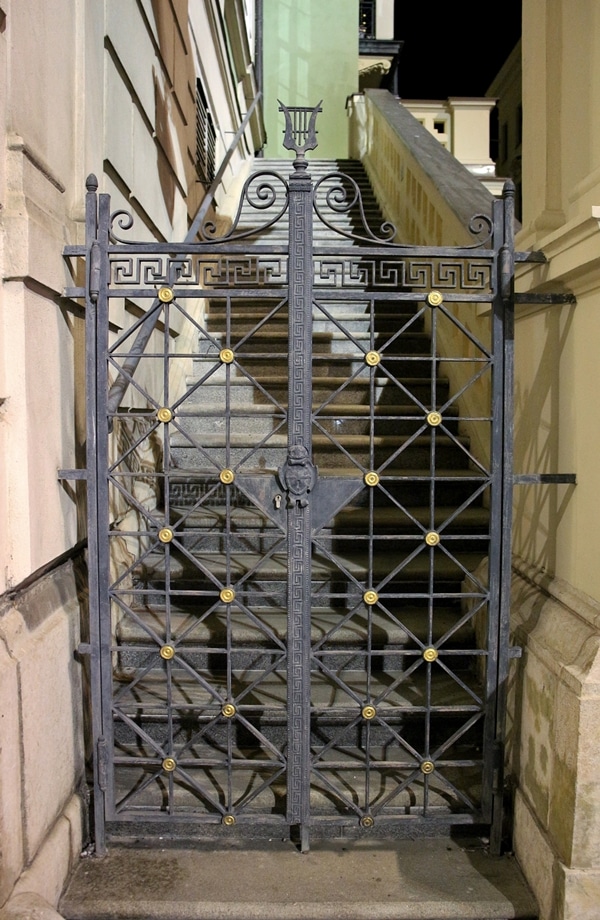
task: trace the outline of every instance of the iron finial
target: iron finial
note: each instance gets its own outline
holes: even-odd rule
[[[322,112],[322,100],[314,107],[286,106],[279,100],[279,110],[284,113],[286,124],[283,143],[284,147],[295,152],[298,161],[304,161],[306,151],[314,149],[318,146],[317,133],[315,126],[317,114]]]

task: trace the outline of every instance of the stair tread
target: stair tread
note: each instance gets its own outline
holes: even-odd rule
[[[269,526],[277,527],[260,508],[237,506],[226,511],[225,507],[220,508],[212,506],[197,509],[185,514],[184,526],[189,529],[201,529],[222,524],[228,512],[231,530],[241,534],[246,527],[251,532],[252,528]],[[373,510],[362,506],[347,506],[336,514],[336,527],[343,531],[349,527],[372,523],[375,533],[380,528],[392,527],[417,526],[395,505],[386,507],[375,506]],[[471,505],[457,514],[457,509],[452,506],[436,505],[433,511],[433,521],[436,528],[444,524],[454,515],[450,527],[461,528],[487,527],[489,523],[489,510],[484,507]],[[427,506],[411,506],[408,510],[413,518],[425,527],[431,526],[431,509]],[[177,515],[185,513],[185,509],[179,510],[177,505],[171,501],[171,513]]]
[[[261,580],[270,579],[285,584],[288,570],[287,553],[273,554],[267,558],[262,554],[251,552],[242,553],[196,552],[193,560],[172,553],[170,560],[171,586],[172,592],[176,593],[177,589],[172,582],[189,574],[196,579],[202,578],[202,568],[224,584],[228,583],[235,587],[236,583],[251,571]],[[374,581],[378,581],[390,574],[402,560],[396,550],[391,562],[385,553],[377,554],[370,565],[365,550],[361,549],[350,557],[347,550],[342,554],[338,552],[334,556],[342,566],[360,582],[370,569],[373,573]],[[454,580],[458,577],[462,577],[461,566],[469,572],[474,571],[481,562],[481,553],[459,551],[453,554],[458,562],[453,561],[445,552],[436,552],[434,556],[436,578],[443,580]],[[429,550],[421,539],[407,540],[406,555],[423,542],[424,550],[418,554],[399,571],[397,578],[402,581],[426,577],[430,571]],[[164,575],[165,554],[152,552],[145,557],[139,568],[146,579],[157,579]],[[328,577],[332,571],[341,571],[334,563],[321,559],[313,559],[312,576],[315,581]],[[387,594],[395,595],[392,584],[389,591],[382,592],[382,600]],[[241,590],[247,590],[249,586],[244,580]],[[213,585],[211,589],[218,595],[217,585]]]
[[[228,613],[225,607],[219,606],[206,617],[199,611],[178,611],[175,597],[168,610],[157,605],[132,606],[135,618],[123,614],[116,626],[116,635],[119,645],[133,644],[144,647],[156,648],[156,641],[148,631],[158,636],[161,642],[166,642],[166,623],[168,614],[169,630],[169,641],[183,646],[216,644],[231,631],[231,641],[234,648],[252,644],[258,647],[273,647],[273,637],[286,642],[288,626],[288,611],[252,606],[252,613],[261,626],[243,612],[233,607]],[[376,609],[371,612],[370,629],[372,648],[379,650],[414,643],[411,633],[426,643],[429,618],[425,607],[402,605],[391,617]],[[355,648],[365,641],[368,631],[364,614],[356,614],[340,626],[340,611],[329,608],[312,608],[311,613],[311,644],[315,644],[328,635],[327,642],[334,642],[336,647]],[[461,619],[460,611],[454,607],[436,605],[432,621],[434,641],[438,643]],[[471,622],[466,622],[443,643],[448,647],[452,647],[471,638],[472,629]]]
[[[234,691],[230,696],[227,687],[228,677],[226,669],[216,670],[216,663],[209,674],[198,680],[190,672],[190,667],[181,664],[186,658],[186,652],[180,652],[170,663],[168,681],[166,670],[160,668],[161,660],[157,653],[158,668],[131,669],[115,676],[115,706],[124,713],[137,711],[141,705],[146,716],[154,712],[162,716],[167,696],[171,699],[171,707],[179,710],[202,709],[207,718],[214,717],[225,702],[232,701],[241,715],[259,711],[267,718],[287,720],[288,702],[285,657],[282,652],[282,669],[268,671],[231,667],[230,678]],[[370,691],[367,695],[367,676],[364,670],[336,668],[336,677],[344,686],[317,670],[311,672],[311,711],[313,716],[342,717],[347,719],[349,713],[355,712],[358,717],[364,704],[371,703],[382,718],[413,716],[433,708],[439,716],[482,711],[481,690],[475,677],[468,671],[460,670],[460,680],[470,688],[471,693],[440,668],[429,689],[428,666],[424,663],[406,677],[399,671],[372,672],[370,676]]]
[[[341,917],[363,920],[418,920],[442,916],[448,920],[488,920],[511,917],[520,920],[533,920],[539,914],[514,858],[490,859],[482,843],[466,845],[443,836],[437,839],[392,840],[386,844],[374,839],[314,841],[311,857],[299,855],[295,847],[278,839],[248,842],[214,841],[165,849],[166,840],[152,850],[142,845],[111,846],[105,859],[81,859],[58,907],[66,920],[106,920],[119,916],[128,920],[210,920],[226,916],[231,920],[337,920]],[[176,868],[173,883],[166,866]]]
[[[456,468],[437,467],[433,476],[428,469],[417,467],[400,467],[389,465],[380,474],[380,481],[393,480],[404,480],[427,481],[435,480],[448,481],[454,480],[459,481],[471,480],[475,482],[482,482],[489,479],[489,475],[477,470]],[[182,467],[170,471],[169,481],[190,481],[196,479],[200,481],[215,480],[218,475],[218,470],[195,467]],[[332,466],[327,468],[326,472],[319,475],[319,479],[337,478],[350,479],[348,478],[360,479],[364,476],[359,467],[349,468]],[[252,475],[272,477],[278,474],[277,469],[270,469],[262,467],[252,468],[249,464],[245,464],[243,468],[238,471],[240,475]]]
[[[361,403],[346,403],[332,402],[324,406],[319,403],[313,403],[313,411],[319,416],[341,418],[347,415],[351,417],[362,416],[389,417],[399,421],[408,420],[413,420],[425,422],[425,417],[421,408],[414,404],[399,405],[381,404],[373,406]],[[278,411],[279,406],[273,403],[254,403],[246,407],[230,407],[229,414],[233,417],[251,417],[257,414],[267,414]],[[187,412],[183,402],[183,411],[178,410],[176,416],[181,417],[201,418],[216,415],[221,417],[223,413],[221,409],[199,409],[195,412]],[[450,407],[444,411],[444,417],[456,418],[459,410],[455,407]]]

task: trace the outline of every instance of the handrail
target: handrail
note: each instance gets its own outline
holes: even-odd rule
[[[121,370],[109,390],[107,406],[108,415],[116,413],[123,399],[131,380],[137,369],[139,362],[158,321],[159,312],[156,308],[161,302],[155,298],[148,316],[140,326],[129,355],[123,364]],[[200,206],[183,242],[188,244],[193,241],[204,221],[218,189],[225,171],[247,127],[257,105],[263,93],[258,91],[251,104],[227,151],[211,185]]]

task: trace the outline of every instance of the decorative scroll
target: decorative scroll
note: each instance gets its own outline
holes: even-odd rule
[[[219,236],[217,226],[212,220],[205,221],[199,231],[199,238],[204,242],[214,242],[233,241],[261,235],[280,220],[287,210],[289,201],[289,189],[287,181],[277,173],[272,171],[263,171],[251,175],[245,182],[240,199],[237,212],[231,227],[227,232]],[[244,226],[250,223],[253,212],[270,212],[263,224]]]
[[[236,215],[231,226],[225,233],[219,234],[217,224],[211,220],[205,220],[198,232],[198,239],[204,243],[219,243],[225,241],[233,241],[261,235],[280,220],[288,208],[289,192],[287,181],[280,175],[272,171],[263,171],[251,175],[244,184]],[[134,216],[124,208],[111,213],[109,227],[110,240],[114,243],[133,245],[143,245],[142,241],[124,238],[120,233],[130,230],[134,224]],[[265,215],[257,225],[252,218],[257,211]]]
[[[333,172],[324,176],[315,183],[313,204],[315,212],[322,223],[335,233],[349,239],[371,243],[383,244],[392,242],[396,234],[396,226],[387,220],[381,224],[379,236],[373,233],[366,220],[361,192],[357,183],[352,177],[340,172]],[[333,215],[348,215],[353,217],[358,225],[358,231],[346,231],[332,221]],[[326,215],[326,207],[330,213],[329,219]]]
[[[493,292],[492,259],[433,258],[428,259],[405,257],[391,258],[378,258],[363,256],[350,257],[333,255],[315,257],[314,263],[315,275],[315,286],[322,288],[364,288],[368,290],[405,288],[429,290],[434,289],[454,290],[458,292],[481,292],[487,294]]]
[[[249,288],[285,285],[287,281],[287,258],[283,256],[209,255],[189,255],[181,258],[170,255],[139,255],[126,256],[110,256],[110,287],[122,286],[147,288],[165,284],[203,289],[212,288]]]

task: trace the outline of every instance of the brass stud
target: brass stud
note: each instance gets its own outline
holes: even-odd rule
[[[172,660],[175,654],[175,648],[171,645],[163,645],[160,649],[160,656],[165,660]]]
[[[222,363],[227,364],[231,364],[234,360],[234,353],[232,349],[228,348],[224,348],[219,352],[219,357]]]
[[[235,598],[235,591],[231,588],[223,588],[220,592],[220,598],[222,602],[228,604],[232,602]]]
[[[365,705],[362,709],[361,713],[363,718],[366,720],[372,720],[376,715],[376,710],[374,706],[370,705]]]
[[[423,657],[425,661],[429,662],[433,662],[437,659],[439,654],[437,649],[433,647],[429,647],[423,650]]]
[[[375,822],[373,817],[369,815],[365,815],[360,819],[360,823],[363,828],[369,828],[373,827]]]
[[[174,535],[172,530],[168,527],[164,527],[159,531],[158,536],[159,540],[164,543],[168,543],[172,541]]]
[[[368,351],[365,356],[365,361],[369,366],[373,367],[378,365],[381,361],[381,357],[379,353],[375,351]]]
[[[370,471],[365,474],[364,479],[365,484],[370,487],[374,487],[378,485],[380,480],[378,475],[375,471]]]
[[[172,420],[173,414],[171,410],[167,407],[161,407],[157,412],[157,417],[159,421],[166,424]]]
[[[433,773],[435,769],[435,766],[433,762],[429,760],[426,760],[421,763],[420,768],[421,772],[426,775]]]
[[[164,286],[160,288],[158,292],[158,297],[161,302],[166,303],[171,302],[174,298],[174,294],[173,290],[169,287]]]
[[[433,290],[428,294],[427,299],[428,304],[433,307],[440,306],[443,302],[443,296],[440,291]]]
[[[173,772],[176,768],[177,765],[175,759],[172,757],[166,757],[162,762],[162,767],[165,772]]]
[[[438,545],[440,542],[440,535],[434,531],[429,531],[425,537],[425,541],[428,545],[432,547]]]
[[[224,704],[221,710],[222,715],[226,718],[232,718],[236,713],[236,706],[230,703],[226,703],[228,704]]]
[[[432,411],[427,414],[427,421],[430,426],[435,427],[439,426],[442,421],[442,415],[438,412]]]
[[[363,596],[363,600],[367,605],[372,606],[378,602],[378,595],[376,591],[372,590],[367,590]]]
[[[235,816],[231,814],[223,815],[222,821],[223,825],[228,827],[232,827],[236,824],[236,820]]]
[[[234,472],[230,469],[222,469],[219,475],[219,478],[222,483],[227,485],[233,483],[235,476]]]

